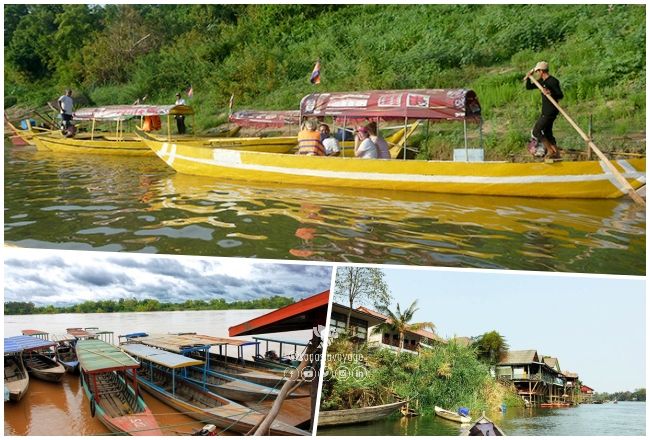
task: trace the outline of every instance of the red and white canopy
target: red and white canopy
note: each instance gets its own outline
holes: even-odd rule
[[[125,120],[133,117],[148,116],[185,115],[194,114],[193,110],[190,106],[182,105],[113,105],[109,106],[90,108],[84,108],[74,111],[73,118],[77,120]]]
[[[269,127],[282,127],[286,125],[299,125],[300,121],[300,112],[296,110],[286,111],[262,110],[241,110],[231,114],[229,118],[230,122],[234,123],[241,126],[262,128]]]
[[[416,119],[445,120],[480,120],[481,108],[476,94],[473,90],[461,89],[415,89],[413,90],[400,90],[352,92],[316,93],[305,96],[301,101],[301,113],[303,117],[313,117],[332,116],[339,120],[364,118],[368,119],[380,118],[384,120],[409,118]]]

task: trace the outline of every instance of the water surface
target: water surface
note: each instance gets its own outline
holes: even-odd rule
[[[645,420],[646,407],[645,402],[620,402],[616,404],[611,403],[600,405],[581,405],[577,407],[552,409],[535,408],[529,409],[508,409],[505,415],[493,414],[488,416],[510,436],[550,436],[554,435],[575,436],[645,436]],[[448,436],[461,435],[461,425],[433,416],[421,416],[412,418],[393,417],[371,423],[318,429],[318,435],[360,436],[365,435],[408,435],[412,436],[423,435],[444,435]]]
[[[645,271],[645,211],[627,200],[557,200],[422,194],[418,193],[327,188],[321,187],[300,188],[279,183],[264,185],[177,174],[157,158],[137,158],[41,153],[31,149],[5,146],[5,241],[12,245],[26,247],[287,259],[575,272],[644,275]]]

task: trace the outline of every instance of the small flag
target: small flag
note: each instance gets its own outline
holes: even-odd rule
[[[232,93],[229,102],[229,112],[231,115],[233,111],[234,101],[234,93]]]
[[[193,88],[191,84],[190,86],[186,91],[186,93],[189,99],[190,98],[193,96]]]
[[[320,84],[320,60],[317,60],[312,72],[310,79],[311,84]]]

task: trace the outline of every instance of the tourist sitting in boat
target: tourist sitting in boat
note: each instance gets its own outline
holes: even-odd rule
[[[307,120],[304,124],[302,129],[298,134],[297,140],[299,148],[297,154],[315,156],[325,156],[325,150],[321,141],[321,135],[319,131],[317,131],[317,122],[314,120]]]
[[[378,151],[377,147],[374,143],[370,138],[370,134],[367,128],[362,126],[358,126],[355,132],[355,156],[359,158],[368,159],[374,159],[378,158]]]
[[[377,123],[373,121],[367,124],[366,127],[368,130],[372,141],[376,146],[379,159],[391,159],[389,148],[388,144],[385,139],[378,134]]]
[[[331,134],[329,126],[327,124],[321,123],[319,127],[320,132],[321,136],[321,140],[323,147],[325,151],[325,155],[330,156],[338,156],[340,153],[340,147],[337,139],[333,136]]]

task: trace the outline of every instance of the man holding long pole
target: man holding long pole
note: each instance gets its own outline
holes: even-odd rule
[[[557,102],[563,98],[563,94],[561,89],[559,80],[549,74],[549,68],[548,63],[544,61],[540,61],[535,67],[528,72],[525,78],[526,89],[531,90],[538,88],[530,79],[533,74],[539,72],[539,82],[542,86],[542,113],[534,125],[532,133],[534,137],[544,145],[546,152],[546,156],[552,158],[559,158],[560,156],[556,141],[553,132],[553,124],[559,112],[557,108],[552,104],[548,98],[549,95]]]

